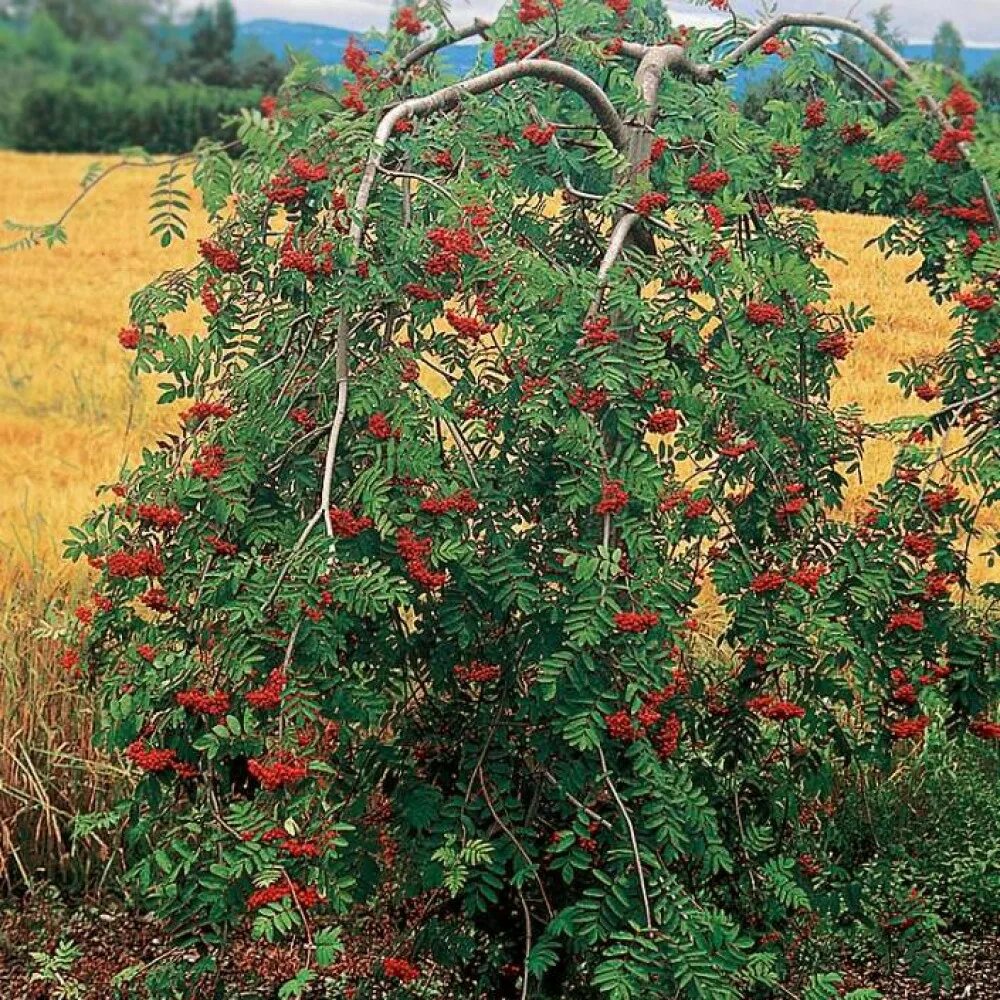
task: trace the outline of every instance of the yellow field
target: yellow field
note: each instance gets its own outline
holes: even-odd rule
[[[58,561],[65,530],[92,506],[95,485],[114,481],[124,459],[171,421],[154,407],[152,386],[135,383],[128,374],[129,355],[118,346],[116,332],[126,321],[129,295],[159,272],[191,263],[201,221],[196,222],[188,240],[165,251],[147,233],[148,194],[156,178],[154,170],[122,170],[98,187],[68,221],[70,246],[0,256],[0,561],[0,875],[5,838],[13,836],[15,811],[23,808],[19,822],[41,823],[39,837],[62,844],[62,813],[99,795],[110,775],[88,750],[89,716],[85,698],[69,689],[54,666],[51,647],[35,633],[52,599],[79,584],[79,575]],[[947,311],[935,305],[919,286],[903,283],[910,264],[899,259],[888,262],[862,245],[885,225],[885,219],[822,215],[821,230],[830,247],[852,263],[830,266],[838,300],[869,304],[879,320],[844,365],[836,402],[858,401],[873,420],[901,412],[901,398],[885,377],[900,359],[941,349],[950,330]],[[55,218],[73,196],[93,157],[24,155],[0,152],[0,218],[41,223]],[[877,442],[867,453],[866,475],[872,482],[885,471],[893,448]],[[912,413],[929,404],[909,401]],[[51,751],[69,752],[57,762]]]

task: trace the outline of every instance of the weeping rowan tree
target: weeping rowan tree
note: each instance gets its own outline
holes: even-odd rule
[[[997,213],[986,177],[1000,175],[998,150],[977,141],[976,98],[931,67],[917,71],[859,26],[825,17],[784,15],[759,28],[734,17],[720,29],[657,37],[647,17],[624,2],[519,0],[491,23],[454,31],[423,10],[401,9],[383,57],[349,46],[342,89],[306,67],[241,124],[242,159],[205,145],[194,173],[219,224],[191,271],[169,274],[135,296],[121,344],[161,380],[164,402],[184,401],[180,429],[146,454],[69,543],[97,572],[93,604],[82,608],[64,662],[100,685],[103,742],[145,773],[125,803],[127,873],[140,899],[202,950],[185,974],[208,996],[217,957],[235,932],[300,943],[298,990],[322,973],[349,997],[751,997],[811,971],[810,936],[865,917],[917,959],[935,917],[910,893],[871,913],[829,840],[848,774],[918,747],[931,720],[958,739],[998,739],[996,585],[971,586],[971,561],[991,548],[980,523],[997,496],[1000,324]],[[937,357],[910,363],[896,377],[903,394],[934,401],[930,414],[871,427],[857,407],[830,404],[838,364],[873,322],[864,308],[832,308],[817,224],[796,192],[819,177],[898,217],[878,242],[887,253],[920,254],[917,276],[953,311]],[[767,127],[742,119],[727,84],[733,70],[776,55],[795,100],[773,103]],[[891,474],[852,518],[843,509],[845,484],[874,435],[899,444]],[[434,53],[459,36],[488,38],[483,66],[459,84],[441,80]],[[837,30],[874,47],[895,73],[881,82],[825,49]],[[200,296],[205,332],[181,337],[176,316]],[[834,996],[834,974],[815,978],[804,996]]]

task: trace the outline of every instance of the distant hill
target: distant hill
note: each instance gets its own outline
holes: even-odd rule
[[[277,56],[284,57],[288,50],[309,53],[325,64],[339,62],[349,39],[355,33],[341,28],[273,19],[259,19],[243,23],[240,27],[241,37],[246,40],[254,39]],[[442,56],[456,74],[463,74],[473,69],[481,46],[469,43],[451,46],[442,52]],[[964,53],[966,73],[974,74],[994,55],[1000,55],[1000,47],[984,48],[965,47]],[[929,59],[932,49],[929,43],[906,45],[901,52],[909,59]]]
[[[963,53],[966,74],[974,75],[994,56],[1000,55],[1000,47],[965,47]],[[901,52],[910,60],[926,60],[931,58],[932,48],[931,43],[915,43],[906,45]]]
[[[258,19],[241,24],[239,31],[242,39],[253,39],[280,58],[284,57],[288,50],[308,53],[325,64],[339,63],[350,37],[359,37],[359,33],[335,27],[272,19]],[[479,49],[477,44],[454,45],[442,51],[442,56],[454,72],[461,74],[471,69],[475,64]]]

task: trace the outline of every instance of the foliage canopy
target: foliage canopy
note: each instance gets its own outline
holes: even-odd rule
[[[276,98],[241,118],[242,160],[206,144],[194,175],[220,227],[191,271],[168,274],[135,296],[121,342],[162,384],[163,402],[187,401],[181,427],[126,473],[68,546],[97,571],[93,603],[82,608],[64,663],[101,686],[104,742],[144,774],[123,807],[131,880],[141,899],[204,949],[189,975],[207,982],[228,932],[248,920],[261,938],[304,938],[303,992],[319,965],[357,997],[439,992],[450,997],[743,997],[764,994],[806,957],[816,927],[859,918],[862,906],[826,840],[843,767],[885,765],[937,720],[952,733],[996,740],[997,586],[970,587],[980,513],[997,499],[999,259],[988,179],[998,177],[996,154],[976,140],[976,98],[929,67],[847,93],[813,28],[841,26],[826,18],[781,18],[758,32],[741,21],[658,40],[643,12],[621,2],[519,0],[486,27],[497,66],[449,88],[438,76],[420,13],[405,7],[380,61],[351,46],[337,93],[314,66],[298,66]],[[886,253],[922,253],[918,277],[953,307],[954,329],[940,356],[911,362],[896,377],[902,392],[936,400],[935,415],[871,427],[856,407],[832,408],[829,389],[839,362],[872,322],[863,308],[832,309],[815,222],[795,193],[817,176],[866,196],[875,210],[901,215],[879,242]],[[746,121],[732,103],[724,74],[764,52],[783,54],[790,99],[772,102],[767,125]],[[887,936],[931,977],[942,974],[924,953],[935,917],[904,891],[878,915]],[[842,516],[844,488],[870,436],[898,441],[897,463],[856,520]],[[181,336],[176,315],[200,296],[205,331]],[[722,633],[708,636],[700,616],[713,598],[726,612]],[[824,973],[802,995],[834,997],[838,977]]]

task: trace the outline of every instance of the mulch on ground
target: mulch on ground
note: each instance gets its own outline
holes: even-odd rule
[[[124,969],[172,959],[194,958],[178,952],[173,956],[167,936],[155,921],[116,909],[79,906],[71,909],[55,897],[46,895],[11,900],[0,907],[0,997],[4,1000],[50,1000],[62,996],[54,985],[31,980],[38,965],[31,952],[53,953],[60,941],[72,940],[81,953],[67,976],[83,989],[79,1000],[110,1000],[115,995],[113,981]],[[889,972],[874,961],[848,963],[843,970],[845,991],[865,987],[879,989],[886,1000],[1000,1000],[1000,934],[992,933],[977,940],[966,938],[954,940],[952,965],[955,987],[936,997],[930,987],[905,975],[902,971]],[[248,997],[247,988],[256,985],[261,999],[275,996],[277,988],[294,974],[304,955],[295,947],[255,942],[246,934],[235,937],[227,953],[221,974],[224,982],[239,983],[238,995]]]

